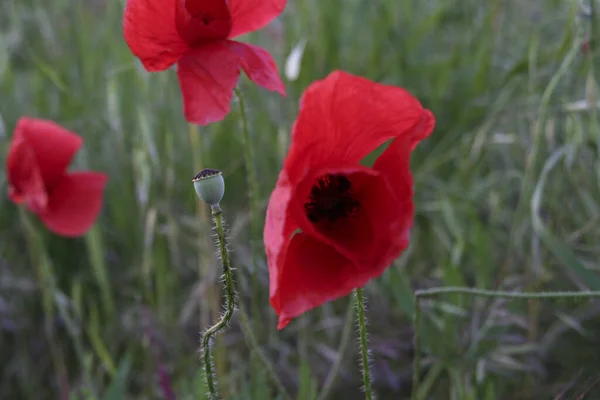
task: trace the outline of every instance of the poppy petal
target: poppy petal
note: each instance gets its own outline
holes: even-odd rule
[[[6,172],[9,184],[9,197],[14,203],[18,204],[25,203],[27,207],[30,211],[37,212],[44,210],[48,201],[48,197],[41,173],[35,158],[35,153],[25,140],[21,132],[14,135],[8,152]]]
[[[284,96],[286,95],[285,91],[285,87],[279,75],[275,61],[269,53],[264,49],[254,45],[232,41],[227,41],[228,45],[233,52],[240,57],[241,62],[241,66],[248,77],[257,84],[268,90],[274,91]]]
[[[413,150],[420,142],[426,138],[432,133],[435,128],[436,122],[435,118],[433,114],[430,110],[425,109],[420,121],[410,130],[407,135],[410,139],[411,143],[411,150]]]
[[[233,22],[233,27],[228,37],[233,38],[260,29],[267,25],[274,19],[282,13],[286,5],[286,0],[229,0],[229,7]]]
[[[89,172],[79,172],[66,175],[52,191],[46,210],[38,215],[41,220],[49,230],[59,235],[73,237],[82,235],[88,231],[96,220],[101,210],[103,201],[103,193],[107,180],[107,176],[101,173]]]
[[[409,235],[414,219],[413,183],[412,174],[410,170],[411,141],[399,138],[394,140],[374,163],[373,170],[380,172],[387,190],[386,192],[370,193],[370,199],[365,197],[364,201],[370,211],[370,218],[373,224],[377,227],[378,237],[377,245],[375,249],[376,261],[379,265],[389,266],[409,245]]]
[[[21,118],[16,127],[14,140],[23,139],[35,155],[35,161],[42,177],[45,187],[49,189],[59,181],[65,173],[74,156],[83,143],[83,139],[76,134],[64,128],[53,122],[48,120],[25,118]]]
[[[293,129],[290,150],[284,166],[293,181],[302,179],[303,175],[307,170],[307,166],[348,165],[356,164],[383,143],[408,131],[421,119],[424,110],[418,100],[402,88],[381,84],[341,71],[335,71],[323,80],[312,83],[302,96],[299,114]]]
[[[125,41],[134,55],[140,59],[146,70],[152,72],[165,70],[178,61],[189,48],[183,39],[179,35],[176,23],[177,17],[177,8],[183,4],[178,0],[127,0],[125,8],[123,25]]]
[[[206,44],[194,49],[181,59],[178,64],[178,75],[183,98],[185,116],[188,121],[202,126],[222,120],[230,110],[230,104],[240,72],[240,58],[232,52],[225,41],[219,41]]]
[[[304,233],[294,235],[289,245],[285,259],[279,266],[278,280],[271,283],[272,289],[270,297],[271,304],[279,316],[278,329],[282,329],[289,324],[292,318],[334,299],[345,296],[355,288],[363,286],[369,279],[368,275],[356,270],[353,263],[322,242],[316,240]]]
[[[285,257],[291,236],[298,226],[292,219],[289,207],[293,189],[288,180],[284,172],[279,177],[276,186],[271,195],[266,213],[266,217],[263,237],[268,263],[271,297],[277,290],[277,283],[279,280],[279,266]]]
[[[405,135],[394,140],[375,161],[373,165],[373,169],[380,172],[385,177],[393,191],[397,201],[412,197],[413,190],[412,185],[412,175],[410,169],[410,159],[411,153],[418,143],[430,135],[435,127],[435,119],[432,113],[428,110],[424,110],[421,120],[410,130]]]
[[[391,263],[409,244],[409,231],[412,225],[414,217],[413,186],[413,180],[410,168],[410,159],[411,153],[418,143],[430,135],[435,127],[435,118],[429,110],[425,110],[421,120],[407,133],[406,137],[400,137],[394,140],[382,154],[378,157],[373,166],[374,170],[380,172],[385,179],[390,189],[390,195],[381,199],[377,212],[371,214],[371,220],[378,226],[379,236],[377,254],[381,263]],[[370,210],[377,210],[373,206]],[[382,203],[387,202],[387,207]],[[394,220],[395,224],[389,222]]]

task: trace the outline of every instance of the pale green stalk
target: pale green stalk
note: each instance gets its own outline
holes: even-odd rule
[[[414,359],[412,392],[411,399],[416,400],[418,390],[421,366],[421,337],[420,320],[421,312],[420,301],[422,298],[431,297],[443,294],[457,294],[470,295],[495,298],[535,300],[544,299],[562,299],[569,298],[573,299],[590,298],[600,298],[600,291],[560,292],[511,292],[459,287],[442,287],[437,288],[418,290],[415,293],[414,313],[415,317],[414,326],[414,350],[415,354]]]
[[[258,235],[257,231],[258,227],[256,218],[259,213],[258,194],[258,183],[254,163],[252,147],[244,98],[243,94],[239,88],[235,88],[235,93],[238,99],[241,122],[242,135],[244,154],[244,159],[246,170],[246,175],[250,208],[249,211],[250,239],[252,263],[251,284],[251,291],[252,311],[253,317],[256,321],[260,321],[260,308],[258,303],[260,290],[258,278],[258,264],[257,260],[258,252],[256,241]]]

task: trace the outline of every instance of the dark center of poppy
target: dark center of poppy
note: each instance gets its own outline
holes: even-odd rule
[[[345,175],[332,174],[328,174],[318,178],[311,188],[308,200],[304,205],[306,215],[310,221],[314,223],[325,222],[330,225],[349,216],[359,208],[360,204],[354,197],[352,189],[352,183]]]
[[[209,25],[214,21],[217,19],[211,15],[207,13],[203,13],[200,15],[195,17],[199,18],[202,21],[204,25]]]

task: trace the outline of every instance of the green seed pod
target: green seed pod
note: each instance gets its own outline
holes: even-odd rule
[[[199,198],[208,204],[212,207],[219,207],[219,204],[223,197],[225,188],[224,180],[220,171],[213,169],[204,169],[194,177],[193,182],[195,190]]]

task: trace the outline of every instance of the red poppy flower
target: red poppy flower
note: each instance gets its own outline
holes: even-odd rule
[[[264,234],[270,281],[270,303],[279,316],[278,329],[282,329],[295,317],[321,304],[346,295],[382,273],[409,245],[409,233],[414,215],[412,175],[409,168],[411,150],[432,132],[435,122],[433,114],[422,107],[418,100],[401,88],[376,83],[337,70],[323,80],[313,83],[302,96],[299,114],[292,131],[291,145],[268,206]],[[370,168],[359,164],[363,158],[390,139],[391,143]]]
[[[36,214],[49,230],[62,236],[79,236],[85,233],[94,223],[101,210],[103,192],[107,179],[105,174],[93,172],[67,172],[68,165],[83,142],[79,136],[59,126],[53,122],[39,119],[21,118],[16,127],[8,153],[6,171],[9,184],[9,198],[17,204],[25,204],[28,210]]]
[[[283,11],[287,0],[127,0],[124,16],[124,35],[129,48],[141,61],[148,71],[162,71],[177,63],[179,82],[182,91],[185,117],[190,122],[203,125],[222,120],[229,111],[234,88],[238,80],[241,68],[252,81],[269,90],[276,91],[285,97],[285,88],[279,76],[275,62],[266,50],[253,45],[234,41],[229,39],[260,29],[265,26]]]

